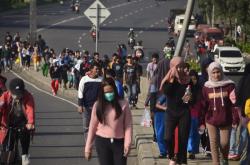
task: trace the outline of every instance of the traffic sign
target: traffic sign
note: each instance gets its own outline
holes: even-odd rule
[[[99,26],[96,24],[100,24],[105,20],[111,15],[110,11],[98,0],[95,1],[95,2],[90,5],[88,9],[86,9],[85,13],[84,11],[85,16],[96,26]]]

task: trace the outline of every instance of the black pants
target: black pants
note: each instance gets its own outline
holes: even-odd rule
[[[3,144],[3,149],[6,151],[13,151],[15,144],[19,144],[18,143],[19,140],[22,148],[22,155],[28,154],[30,143],[30,133],[29,131],[25,129],[26,130],[21,130],[21,131],[9,129],[6,137]]]
[[[178,149],[177,158],[176,162],[179,164],[187,164],[187,146],[189,134],[190,125],[191,119],[189,109],[185,110],[178,116],[174,116],[170,113],[169,112],[166,116],[166,144],[168,148],[169,158],[172,159],[174,158],[174,135],[175,129],[178,125]]]
[[[96,150],[97,152],[100,165],[126,165],[127,163],[127,158],[123,156],[124,152],[124,139],[115,139],[114,138],[113,143],[110,138],[105,138],[98,136],[96,136],[95,144],[96,146]]]

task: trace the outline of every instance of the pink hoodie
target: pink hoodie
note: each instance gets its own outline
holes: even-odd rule
[[[85,152],[91,152],[94,141],[95,135],[97,135],[106,138],[115,138],[119,139],[124,138],[124,147],[128,149],[131,145],[132,137],[132,117],[128,102],[125,100],[121,100],[120,103],[123,112],[119,118],[115,120],[115,114],[116,116],[115,110],[111,105],[107,106],[106,114],[105,119],[106,124],[105,125],[99,122],[99,121],[96,114],[96,105],[97,103],[94,104],[92,111],[88,135],[85,148]]]

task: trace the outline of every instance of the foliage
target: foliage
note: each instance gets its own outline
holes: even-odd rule
[[[242,52],[246,52],[246,53],[250,54],[250,43],[245,43],[241,42],[237,44],[237,46]]]
[[[231,37],[228,37],[224,38],[224,45],[227,46],[235,46],[236,45],[235,40]]]
[[[212,13],[211,9],[214,4],[215,8],[215,15],[217,20],[219,19],[222,23],[222,21],[227,24],[229,24],[230,28],[228,29],[233,29],[232,26],[236,19],[238,24],[242,25],[242,31],[247,34],[250,34],[250,1],[248,0],[198,0],[198,3],[199,7],[207,17]],[[207,22],[209,25],[210,21],[211,20],[206,20],[209,22]],[[231,37],[232,35],[232,30],[231,32]]]
[[[201,70],[201,68],[199,62],[195,59],[188,59],[190,60],[186,61],[190,66],[190,71],[191,69],[197,71],[195,72],[200,72]]]

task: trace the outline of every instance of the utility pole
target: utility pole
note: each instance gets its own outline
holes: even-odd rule
[[[185,14],[184,22],[183,23],[183,27],[179,36],[179,37],[176,48],[174,55],[175,56],[181,56],[182,52],[185,39],[186,33],[188,29],[189,24],[191,16],[193,11],[194,5],[195,0],[188,0],[186,9]]]
[[[34,44],[36,40],[37,34],[36,35],[37,27],[37,23],[36,19],[37,15],[37,0],[30,0],[30,20],[29,24],[30,22],[30,27],[29,31],[30,35],[30,41],[31,45],[35,45]]]

